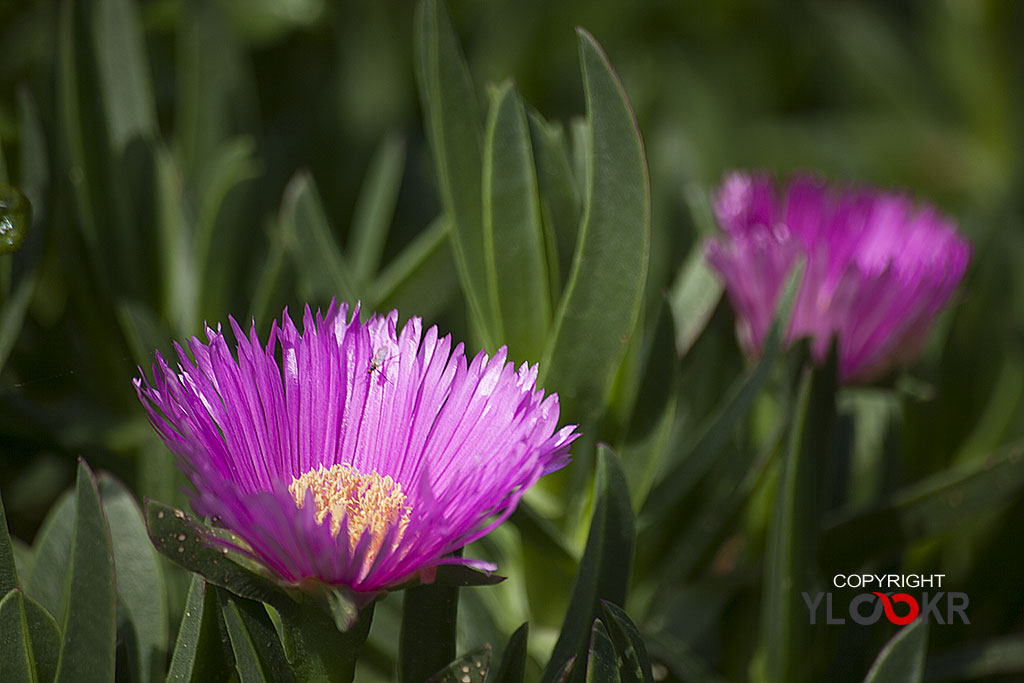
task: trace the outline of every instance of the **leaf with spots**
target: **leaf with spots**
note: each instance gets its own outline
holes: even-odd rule
[[[287,594],[270,579],[258,573],[255,564],[237,553],[228,551],[226,547],[214,547],[218,544],[229,543],[243,548],[245,543],[226,530],[211,527],[182,511],[155,501],[148,501],[146,508],[149,537],[159,552],[181,567],[201,575],[209,582],[244,598],[266,602],[280,608],[288,608],[293,601]]]
[[[483,683],[486,678],[490,663],[491,655],[491,648],[490,644],[485,645],[462,656],[454,661],[448,666],[427,679],[427,683]]]

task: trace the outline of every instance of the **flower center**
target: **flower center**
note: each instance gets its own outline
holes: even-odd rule
[[[293,480],[288,489],[299,509],[303,509],[308,491],[312,491],[316,523],[321,525],[329,514],[331,537],[337,537],[347,514],[347,533],[350,551],[354,552],[364,533],[370,533],[371,539],[363,564],[367,569],[379,553],[385,537],[393,525],[398,524],[392,547],[400,541],[410,520],[411,507],[406,506],[406,496],[402,493],[401,485],[389,476],[382,476],[374,471],[364,474],[347,464],[336,464],[327,469],[323,465],[308,471]]]

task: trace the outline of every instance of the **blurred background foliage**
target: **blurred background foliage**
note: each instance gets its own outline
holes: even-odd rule
[[[1024,436],[1024,233],[1021,222],[1024,192],[1024,6],[1012,0],[977,0],[773,3],[754,0],[619,3],[455,0],[449,10],[481,103],[489,101],[484,85],[512,77],[523,100],[560,128],[575,165],[584,100],[573,29],[582,25],[599,40],[622,81],[643,135],[650,175],[650,254],[640,316],[609,396],[596,414],[566,410],[586,431],[573,465],[526,499],[529,504],[474,552],[496,558],[512,579],[500,587],[463,590],[460,651],[506,639],[529,618],[531,655],[543,664],[559,632],[589,524],[596,441],[618,452],[638,517],[638,552],[627,610],[642,629],[661,674],[681,679],[746,678],[756,629],[760,575],[782,428],[791,410],[792,353],[759,374],[735,346],[731,313],[700,259],[699,242],[714,229],[706,197],[728,168],[811,169],[833,179],[908,189],[956,217],[976,252],[957,299],[938,323],[921,362],[881,387],[846,388],[839,395],[839,434],[845,456],[834,473],[831,513],[836,519],[894,501],[913,484],[951,468],[969,469]],[[154,352],[227,318],[254,319],[262,335],[283,306],[326,305],[333,296],[363,300],[365,308],[420,315],[473,346],[494,345],[473,321],[460,290],[416,84],[413,10],[407,2],[333,3],[317,0],[163,0],[78,2],[7,0],[0,8],[0,174],[30,197],[35,212],[24,247],[0,258],[0,486],[10,527],[23,556],[61,492],[73,484],[77,455],[124,481],[135,494],[184,505],[181,476],[145,421],[130,383]],[[1003,487],[959,525],[939,524],[896,542],[898,552],[873,565],[836,539],[837,570],[883,566],[946,574],[949,587],[970,593],[972,625],[931,629],[929,650],[965,668],[993,638],[1024,627],[1023,504],[1013,469]],[[891,632],[879,627],[830,637],[816,670],[835,680],[858,680]],[[390,597],[378,611],[364,675],[388,676],[401,600]],[[166,563],[170,637],[176,631],[186,584],[183,574]],[[681,488],[670,486],[681,462],[698,451],[714,458]],[[703,430],[721,420],[724,405],[737,413],[711,446]],[[575,237],[556,245],[565,279]],[[730,388],[755,379],[749,400],[737,402]],[[983,648],[957,655],[964,640]]]

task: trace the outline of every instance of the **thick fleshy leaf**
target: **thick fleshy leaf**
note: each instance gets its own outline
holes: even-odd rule
[[[548,623],[556,623],[561,617],[565,596],[571,594],[578,570],[578,556],[569,548],[569,542],[558,527],[537,512],[527,503],[521,503],[510,518],[511,523],[517,528],[521,538],[520,546],[524,565],[529,614],[536,620],[543,620]]]
[[[676,333],[676,349],[679,356],[685,356],[693,344],[704,330],[721,298],[724,288],[719,279],[707,262],[702,245],[698,244],[692,248],[690,253],[680,269],[674,282],[669,291],[668,298],[675,321]]]
[[[624,603],[631,573],[635,538],[635,522],[625,478],[615,453],[602,445],[597,450],[596,496],[587,542],[563,626],[542,680],[555,681],[572,656],[585,657],[587,644],[594,619],[601,615],[601,599],[619,604]]]
[[[721,408],[715,411],[692,444],[653,488],[642,509],[641,520],[646,525],[661,519],[672,510],[673,506],[687,494],[707,470],[722,444],[739,421],[748,415],[755,399],[768,382],[773,366],[781,351],[783,336],[792,312],[802,271],[798,267],[791,276],[781,297],[776,316],[762,349],[761,356],[755,368],[732,387],[726,397]]]
[[[116,597],[113,554],[110,535],[104,516],[96,483],[91,471],[83,460],[79,460],[75,491],[75,523],[69,567],[68,592],[62,627],[62,641],[56,677],[57,683],[70,682],[84,683],[109,681],[114,679]]]
[[[760,642],[762,649],[765,679],[771,683],[806,680],[806,652],[809,636],[805,618],[806,614],[800,593],[811,585],[816,554],[818,523],[820,516],[820,480],[818,463],[826,461],[830,456],[833,426],[835,421],[836,355],[832,352],[828,363],[820,368],[805,368],[801,379],[776,498],[775,511],[769,524],[762,599]]]
[[[442,219],[436,219],[415,237],[399,255],[390,261],[377,278],[370,293],[369,300],[377,303],[377,308],[408,310],[415,310],[425,318],[429,319],[444,309],[458,291],[458,282],[455,273],[447,223]]]
[[[587,661],[586,676],[587,683],[618,683],[621,679],[615,650],[610,636],[603,622],[596,618],[593,624]]]
[[[624,443],[621,449],[621,461],[630,489],[634,510],[640,510],[651,488],[662,457],[669,445],[676,416],[678,400],[678,362],[673,341],[673,324],[668,306],[663,304],[653,327],[644,342],[642,374],[638,368],[639,379],[636,383],[636,396]]]
[[[253,79],[236,36],[223,15],[223,6],[218,3],[187,3],[175,37],[176,49],[176,88],[174,101],[175,143],[188,178],[213,179],[209,169],[216,165],[223,143],[238,134],[252,131],[255,117],[256,101]],[[210,184],[200,180],[199,194],[204,198],[209,195]]]
[[[622,682],[641,683],[654,683],[651,666],[645,643],[636,626],[622,608],[606,600],[602,600],[603,621],[614,645],[619,665],[619,675]]]
[[[201,284],[198,288],[203,294],[205,310],[219,310],[228,304],[227,294],[230,290],[232,270],[225,266],[250,237],[251,226],[244,220],[223,220],[225,202],[232,192],[261,173],[262,168],[256,157],[256,143],[251,136],[238,136],[221,143],[213,152],[208,170],[201,181],[201,197],[195,229],[194,250],[197,276],[201,278]]]
[[[5,365],[8,358],[22,329],[31,299],[36,287],[36,277],[34,273],[25,277],[18,282],[13,294],[3,300],[3,305],[0,311],[0,370]]]
[[[647,641],[652,651],[677,679],[685,681],[700,681],[704,683],[725,683],[725,679],[716,675],[710,667],[684,642],[673,638],[663,632],[650,635]]]
[[[381,142],[372,160],[354,209],[351,228],[350,261],[355,280],[362,285],[367,284],[378,271],[389,229],[394,213],[405,163],[406,145],[404,138],[397,135],[390,135]]]
[[[235,603],[227,598],[224,607],[224,619],[234,655],[235,667],[239,680],[243,683],[264,683],[271,680],[264,671],[257,652],[257,646],[252,640],[242,620]]]
[[[212,547],[208,538],[214,534],[226,539],[231,533],[205,525],[186,513],[155,501],[147,501],[146,516],[149,537],[157,550],[177,565],[199,574],[212,584],[224,588],[241,597],[269,603],[280,609],[287,608],[292,601],[273,581],[232,560],[233,555],[224,550]],[[238,538],[237,543],[242,547],[243,542]]]
[[[155,105],[137,5],[129,0],[102,0],[96,3],[95,44],[98,73],[101,86],[100,99],[105,107],[113,149],[120,152],[134,137],[152,137],[157,131]]]
[[[310,295],[328,300],[333,296],[345,301],[354,301],[358,298],[352,273],[345,261],[335,235],[329,223],[313,178],[309,173],[300,173],[292,179],[285,191],[281,209],[282,228],[288,236],[288,244],[300,275],[300,281],[307,288]]]
[[[822,536],[821,559],[830,569],[860,562],[895,548],[904,547],[913,541],[936,536],[951,529],[971,516],[993,508],[1013,498],[1024,486],[1024,443],[1018,442],[987,457],[954,469],[937,473],[896,493],[879,506],[832,523],[824,531]]]
[[[126,137],[139,129],[139,122],[147,116],[132,102],[135,96],[121,91],[106,53],[108,49],[98,45],[100,28],[114,13],[106,12],[110,4],[78,1],[62,3],[58,19],[56,104],[58,121],[58,155],[62,173],[69,173],[77,218],[96,275],[105,286],[117,285],[126,294],[139,293],[142,277],[138,230],[129,220],[131,195],[124,191],[124,171],[121,156]],[[113,110],[118,111],[118,122],[112,122],[107,118]],[[127,68],[133,75],[145,71],[137,66]],[[123,34],[117,40],[130,42]],[[111,145],[116,136],[117,151]],[[126,50],[138,54],[133,47]]]
[[[561,288],[570,271],[581,214],[581,204],[580,193],[573,172],[563,129],[560,125],[548,122],[536,111],[528,109],[528,117],[537,177],[550,273],[549,277],[553,299],[552,304],[556,305]]]
[[[492,351],[496,345],[493,333],[493,314],[485,294],[488,290],[483,229],[483,204],[481,186],[483,151],[482,118],[470,74],[453,28],[442,3],[437,0],[424,0],[417,5],[415,21],[416,76],[428,136],[436,167],[441,203],[451,228],[450,236],[455,263],[473,322],[483,337],[485,347]]]
[[[40,604],[24,594],[23,601],[27,626],[32,648],[35,670],[39,681],[52,681],[56,674],[60,650],[61,636],[60,630],[56,621]]]
[[[191,220],[184,211],[184,198],[179,164],[167,148],[160,147],[155,154],[156,184],[156,219],[159,239],[161,302],[164,315],[168,317],[173,329],[180,334],[189,334],[199,324],[198,301],[198,268],[191,242],[191,237],[194,231]]]
[[[308,600],[300,604],[293,603],[280,612],[282,636],[282,645],[294,678],[298,681],[320,681],[348,683],[354,679],[356,662],[360,655],[372,624],[375,603],[371,603],[360,611],[355,624],[345,632],[338,631],[333,620],[319,604]]]
[[[229,663],[225,661],[220,631],[218,627],[218,606],[216,592],[199,574],[193,573],[180,626],[167,677],[167,683],[185,683],[205,681],[228,681],[232,674]]]
[[[923,675],[928,636],[928,622],[924,619],[916,619],[896,633],[883,648],[867,673],[863,683],[920,683]]]
[[[21,578],[26,594],[34,599],[50,614],[60,620],[63,616],[65,607],[67,571],[74,532],[75,514],[75,495],[70,491],[61,495],[49,511],[38,533],[33,546],[33,561],[29,569]]]
[[[1001,675],[1024,675],[1024,636],[1015,634],[964,645],[928,658],[925,665],[924,680],[930,683],[941,683],[979,679]]]
[[[544,386],[558,392],[563,411],[571,419],[584,422],[600,413],[637,321],[643,299],[650,238],[650,197],[647,167],[640,135],[624,90],[602,50],[590,35],[579,29],[579,49],[589,123],[588,169],[585,210],[576,245],[573,266],[560,302],[542,362]]]
[[[472,586],[482,586],[495,585],[504,581],[507,577],[488,572],[483,572],[464,565],[441,565],[437,569],[433,584],[443,586],[457,586],[461,587]]]
[[[491,648],[488,643],[481,647],[456,659],[444,668],[426,679],[426,683],[482,683],[486,680],[491,658]]]
[[[523,683],[526,671],[526,662],[528,651],[529,622],[524,622],[511,636],[504,650],[500,666],[497,670],[492,683]]]
[[[0,679],[14,683],[33,683],[37,680],[31,648],[31,643],[25,611],[22,592],[16,588],[11,588],[0,602]]]
[[[13,548],[6,520],[5,510],[2,499],[0,497],[0,594],[6,596],[8,592],[18,587],[19,585]]]
[[[545,241],[541,218],[538,185],[525,110],[513,83],[508,81],[491,91],[491,100],[484,141],[483,192],[484,242],[491,304],[496,312],[496,331],[499,339],[508,346],[510,358],[521,361],[540,357],[551,318],[551,297]]]
[[[99,487],[104,513],[110,528],[114,554],[117,592],[130,613],[133,635],[132,641],[136,659],[132,667],[134,680],[143,682],[159,680],[164,672],[167,634],[166,591],[162,569],[157,555],[149,541],[142,513],[131,492],[121,483],[109,475],[100,475]]]
[[[218,589],[218,599],[222,606],[226,627],[235,658],[235,667],[240,679],[244,683],[264,681],[288,683],[293,680],[280,640],[263,604],[233,596],[222,589]]]
[[[459,588],[455,587],[426,585],[408,589],[405,593],[400,641],[399,662],[399,680],[403,683],[417,683],[426,679],[448,665],[455,658]]]
[[[690,515],[684,527],[675,532],[670,551],[658,555],[662,581],[691,580],[712,558],[718,544],[729,531],[736,518],[764,478],[770,464],[775,457],[784,434],[784,422],[782,420],[757,453],[749,453],[747,449],[725,448],[716,460],[709,476],[714,483],[714,489]]]

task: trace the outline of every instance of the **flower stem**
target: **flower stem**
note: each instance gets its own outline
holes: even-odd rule
[[[356,622],[345,632],[339,631],[331,617],[320,607],[309,601],[281,614],[285,652],[296,681],[323,681],[333,683],[351,683],[354,677],[356,663],[368,635],[372,621],[374,606],[372,602],[360,611]]]

